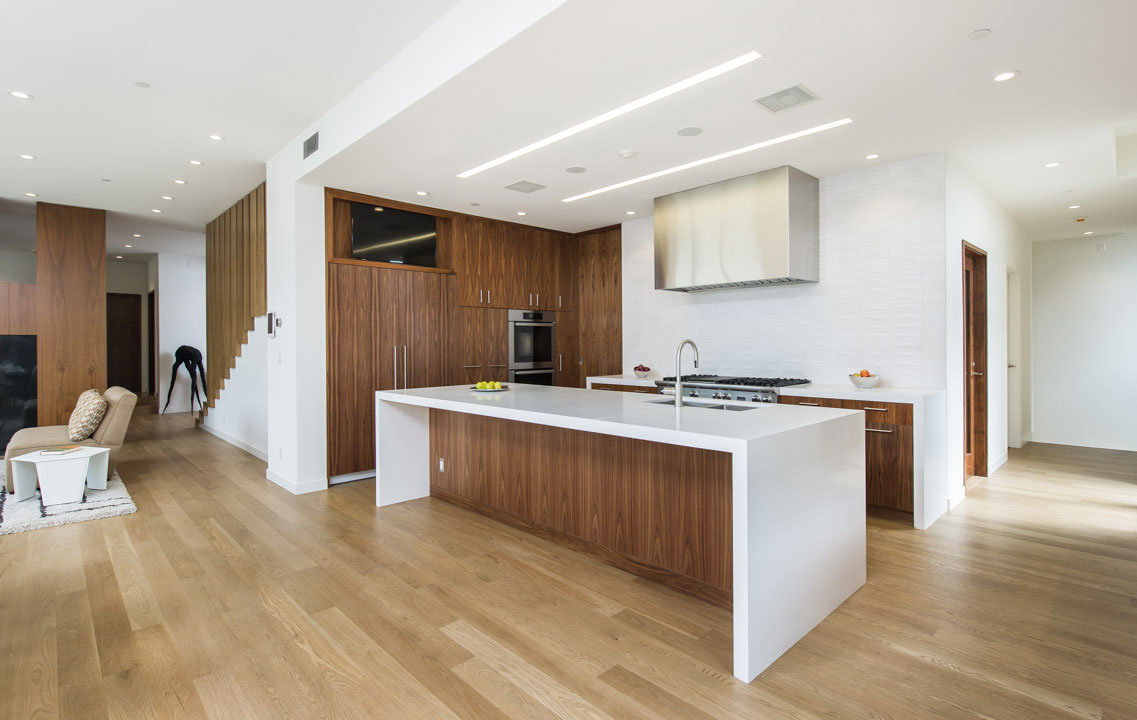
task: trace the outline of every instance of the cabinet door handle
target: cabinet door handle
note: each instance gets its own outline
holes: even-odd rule
[[[800,405],[813,406],[820,406],[820,404],[818,403],[802,402],[797,403]]]
[[[461,366],[464,369],[475,369],[483,367],[482,365],[465,365]]]
[[[885,433],[893,433],[894,431],[890,429],[864,428],[866,432]]]
[[[983,374],[982,372],[978,372],[972,371],[971,374],[973,376],[982,376]]]
[[[532,306],[533,302],[533,296],[531,292],[528,296],[528,302],[529,306]]]
[[[492,364],[487,367],[494,368],[505,368],[509,366],[506,364]]]
[[[563,356],[562,354],[558,354],[558,371],[563,371]]]
[[[407,347],[405,344],[403,347],[403,355],[404,377],[404,384],[403,386],[404,390],[408,388],[407,375]]]
[[[394,389],[397,390],[398,388],[398,381],[397,383],[398,375],[397,370],[398,364],[397,346],[392,346],[393,356],[393,379]]]
[[[536,302],[535,304],[539,306],[540,304],[540,297],[538,292],[536,295]]]
[[[862,409],[866,410],[864,411],[872,411],[887,412],[888,408],[866,407]]]
[[[562,307],[562,296],[560,295],[558,295],[558,301],[557,305],[559,309],[560,308]]]
[[[485,290],[479,289],[479,303],[483,303],[484,302],[483,295]]]
[[[488,304],[492,302],[490,298],[491,298],[491,291],[487,289],[486,292],[486,303]]]

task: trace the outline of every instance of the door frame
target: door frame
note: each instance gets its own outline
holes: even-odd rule
[[[963,363],[964,405],[963,410],[964,448],[964,484],[973,476],[986,477],[988,470],[988,426],[989,404],[988,329],[987,252],[963,240],[962,245]],[[969,259],[972,267],[968,270]]]

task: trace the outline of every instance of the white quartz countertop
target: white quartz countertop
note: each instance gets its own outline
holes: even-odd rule
[[[656,380],[660,379],[658,372],[651,372],[647,378],[639,378],[632,374],[607,375],[603,376],[590,376],[585,380],[589,383],[597,383],[646,387],[656,387]]]
[[[787,396],[856,400],[860,399],[881,402],[913,403],[929,396],[945,392],[941,389],[910,388],[898,387],[879,387],[868,389],[855,388],[851,383],[844,384],[812,384],[804,386],[779,388],[779,394]]]
[[[509,391],[498,393],[475,393],[465,385],[376,392],[376,401],[419,406],[660,442],[725,451],[741,450],[748,441],[856,414],[861,411],[772,404],[756,404],[741,412],[695,407],[676,408],[671,404],[654,404],[661,398],[635,393],[606,393],[582,389],[514,384]]]

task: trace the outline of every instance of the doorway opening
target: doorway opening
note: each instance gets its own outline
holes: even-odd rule
[[[141,296],[135,294],[107,293],[106,304],[107,321],[106,336],[107,358],[107,387],[118,385],[136,393],[141,391],[142,318],[141,313]]]
[[[963,246],[963,281],[964,411],[964,484],[973,476],[986,477],[988,464],[988,394],[987,339],[988,335],[987,274],[987,257],[985,252],[965,242]]]

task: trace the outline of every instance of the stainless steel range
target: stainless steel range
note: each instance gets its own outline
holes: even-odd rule
[[[683,395],[687,397],[709,398],[719,400],[732,400],[777,403],[779,388],[808,385],[811,381],[804,379],[745,377],[694,374],[681,376]],[[675,387],[676,376],[670,376],[655,382],[662,389]]]

